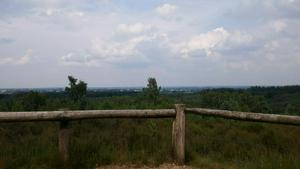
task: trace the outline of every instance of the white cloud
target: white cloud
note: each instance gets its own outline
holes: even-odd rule
[[[133,58],[138,59],[137,57],[144,57],[145,53],[142,52],[140,48],[141,48],[145,45],[150,45],[147,43],[154,43],[158,45],[164,42],[166,35],[164,34],[154,33],[152,34],[146,34],[129,38],[128,40],[119,42],[114,42],[102,41],[98,39],[93,41],[92,44],[91,52],[99,58],[112,62],[121,60],[125,60]]]
[[[229,39],[230,44],[233,45],[238,46],[251,43],[254,39],[253,39],[254,37],[252,35],[247,32],[237,31],[235,31],[231,33]]]
[[[271,27],[277,32],[280,32],[284,30],[287,26],[287,25],[284,21],[280,20],[277,20],[271,23]]]
[[[168,57],[181,57],[187,59],[193,56],[205,55],[210,59],[217,59],[223,56],[222,50],[220,49],[232,50],[236,49],[246,44],[250,44],[253,40],[253,37],[245,32],[238,31],[230,32],[221,27],[209,31],[192,37],[188,40],[182,42],[182,39],[169,39],[168,35],[157,30],[150,32],[144,31],[143,26],[136,28],[131,25],[127,25],[122,28],[124,32],[132,32],[134,36],[128,36],[124,39],[118,40],[118,38],[110,37],[112,38],[104,40],[102,39],[95,39],[91,41],[91,46],[86,50],[88,54],[84,53],[83,54],[73,53],[63,56],[62,61],[71,63],[75,62],[81,64],[86,64],[91,65],[90,62],[97,63],[103,62],[110,63],[121,63],[129,62],[133,60],[153,60],[153,53],[160,56],[161,59],[168,59]],[[120,32],[120,26],[116,29]]]
[[[177,6],[169,4],[165,3],[167,4],[164,4],[160,6],[158,6],[155,10],[158,14],[163,15],[167,15],[173,13],[175,10],[176,12]]]
[[[52,16],[53,14],[61,12],[59,10],[47,9],[43,10],[45,11],[41,11],[48,16]]]
[[[143,24],[138,23],[133,25],[125,24],[119,25],[116,29],[117,32],[126,34],[130,34],[132,36],[124,36],[121,34],[112,34],[114,35],[104,39],[102,38],[98,38],[91,40],[91,43],[89,47],[85,48],[85,52],[70,52],[66,55],[59,57],[61,62],[66,65],[100,65],[106,63],[120,63],[137,62],[144,63],[149,61],[153,57],[153,53],[156,53],[163,48],[165,49],[169,47],[167,34],[159,32],[158,30],[149,31],[153,26],[147,26]]]
[[[251,66],[252,66],[250,62],[246,61],[240,61],[238,62],[226,62],[224,63],[225,71],[235,70],[239,70],[248,71]]]
[[[44,17],[42,16],[51,17],[65,17],[70,18],[77,17],[83,17],[85,15],[83,11],[78,10],[63,8],[36,8],[32,10],[37,16],[39,16]]]
[[[142,23],[137,23],[133,24],[119,24],[117,30],[119,33],[130,34],[137,34],[146,32],[152,29],[152,26],[150,25],[146,25]]]
[[[204,51],[207,56],[211,56],[215,48],[219,46],[224,42],[226,41],[229,36],[229,34],[224,28],[220,27],[206,33],[198,35],[193,37],[188,41],[177,45],[177,49],[179,46],[179,52],[181,53],[182,57],[187,58],[195,53],[199,52],[200,51]]]
[[[283,2],[289,3],[293,3],[297,0],[283,0]]]
[[[94,57],[89,54],[85,52],[71,52],[61,57],[61,60],[62,64],[67,65],[96,65],[96,64],[93,59],[93,58]]]
[[[239,80],[249,76],[256,76],[260,77],[263,72],[274,79],[279,79],[278,73],[283,74],[291,79],[297,79],[291,76],[299,72],[300,67],[299,50],[300,43],[298,31],[300,27],[299,0],[235,1],[208,1],[204,3],[200,1],[177,1],[157,3],[153,1],[146,4],[137,0],[134,10],[129,10],[132,4],[122,4],[111,1],[95,1],[92,5],[82,0],[70,3],[66,1],[57,0],[47,3],[46,1],[34,1],[27,2],[5,1],[0,4],[0,24],[1,30],[0,37],[0,65],[2,72],[12,72],[12,74],[3,73],[2,77],[6,77],[8,82],[12,80],[11,75],[23,73],[36,75],[36,73],[43,77],[57,78],[57,72],[75,71],[88,76],[99,76],[99,72],[93,70],[103,71],[103,67],[107,67],[107,72],[112,72],[116,69],[120,70],[119,77],[133,74],[129,71],[125,70],[123,66],[143,68],[143,70],[135,72],[146,72],[143,77],[153,70],[165,70],[167,79],[174,76],[174,79],[187,78],[186,82],[190,84],[204,84],[193,80],[199,78],[199,72],[203,72],[201,76],[207,74],[207,78],[200,79],[223,79],[227,78],[229,74],[221,75],[225,68],[233,73],[237,70],[249,70],[249,74],[241,74],[234,83],[244,83]],[[102,68],[88,69],[74,69],[57,65],[57,61],[67,64],[88,66],[96,65]],[[28,46],[34,46],[36,56],[42,56],[35,60],[34,56],[24,54]],[[32,69],[18,69],[17,67],[27,63],[45,72],[36,72]],[[117,76],[111,75],[109,79],[119,80]],[[211,77],[211,73],[205,72],[213,72],[220,75]],[[283,66],[287,67],[285,71],[281,71]],[[130,76],[134,81],[138,77]],[[266,80],[263,76],[257,80]],[[158,72],[157,76],[163,77]],[[24,83],[29,80],[24,78]],[[13,5],[13,9],[7,7]],[[213,84],[217,80],[211,80]],[[227,82],[220,80],[220,83]],[[13,39],[13,43],[8,39]],[[282,81],[287,79],[282,77]],[[131,80],[127,80],[129,85]]]
[[[27,64],[30,60],[30,58],[32,54],[32,49],[27,49],[27,52],[26,50],[25,55],[15,62],[18,64],[22,64],[21,65]]]
[[[138,37],[138,38],[129,39],[129,40],[124,42],[102,41],[98,39],[92,41],[92,45],[91,52],[92,54],[98,56],[96,57],[104,60],[111,61],[127,58],[131,56],[134,56],[139,54],[139,53],[136,49],[137,44],[143,41],[142,37]]]
[[[152,54],[157,51],[161,50],[162,47],[169,46],[166,45],[168,38],[166,34],[162,33],[155,29],[153,29],[153,26],[141,23],[136,23],[134,24],[119,24],[115,31],[118,34],[113,34],[105,38],[96,38],[92,39],[90,45],[83,50],[86,52],[70,52],[60,58],[61,62],[66,65],[95,65],[97,66],[108,63],[115,63],[117,64],[122,63],[137,62],[144,63],[149,61]],[[150,54],[150,47],[153,51]],[[123,36],[125,35],[131,35],[129,36]]]
[[[0,58],[0,64],[7,64],[10,63],[8,64],[13,63],[13,58],[7,57],[3,58]]]
[[[88,51],[85,53],[70,53],[66,55],[61,57],[64,64],[79,65],[85,64],[88,65],[98,65],[101,63],[116,63],[123,62],[121,63],[141,61],[142,62],[147,62],[149,59],[148,53],[142,51],[149,46],[154,45],[155,50],[161,48],[158,46],[164,46],[162,45],[166,40],[168,35],[157,33],[152,34],[147,34],[131,37],[126,40],[117,42],[112,40],[104,40],[96,39],[91,41],[91,47],[85,51]]]
[[[0,58],[0,64],[12,64],[23,65],[29,63],[32,53],[32,49],[27,49],[24,55],[24,56],[21,57],[16,59],[11,57],[8,57]]]

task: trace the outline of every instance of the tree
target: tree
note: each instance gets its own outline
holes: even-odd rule
[[[143,92],[145,96],[148,100],[154,104],[157,104],[158,100],[159,100],[161,87],[158,87],[157,84],[156,79],[152,77],[151,77],[149,78],[148,79],[148,83],[146,88],[143,88]]]
[[[69,86],[65,87],[65,90],[68,94],[71,99],[75,102],[80,102],[82,103],[84,98],[85,98],[87,91],[87,83],[84,83],[86,82],[80,80],[77,84],[78,79],[77,79],[72,76],[68,76],[69,82]]]
[[[31,91],[23,96],[21,100],[21,104],[24,110],[27,111],[35,111],[39,110],[44,106],[46,105],[46,99],[45,95],[42,94],[37,92]]]

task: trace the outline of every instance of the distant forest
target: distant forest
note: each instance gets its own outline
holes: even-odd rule
[[[237,88],[226,88],[208,89],[200,91],[188,92],[173,91],[163,92],[159,92],[157,100],[155,104],[146,97],[143,91],[126,90],[122,91],[118,90],[103,90],[99,91],[91,90],[87,90],[80,102],[72,100],[66,91],[56,92],[45,92],[41,93],[33,91],[25,92],[20,92],[12,94],[0,94],[0,111],[26,111],[49,110],[56,110],[64,108],[73,109],[107,109],[130,108],[171,108],[176,103],[183,103],[190,107],[196,107],[222,109],[228,110],[245,111],[267,113],[300,115],[300,86],[285,86],[281,87],[252,87],[243,89]]]
[[[73,168],[94,169],[98,165],[121,164],[147,165],[154,166],[167,162],[172,162],[171,132],[172,119],[99,119],[97,120],[83,120],[71,122],[73,132],[70,141],[70,160],[66,166],[58,159],[57,136],[58,126],[56,122],[0,123],[0,169],[48,169]],[[72,110],[81,109],[118,109],[173,108],[175,103],[184,103],[188,107],[197,107],[266,113],[300,115],[300,86],[270,87],[252,87],[244,89],[229,88],[204,90],[190,93],[176,91],[172,92],[161,92],[161,89],[154,78],[149,78],[147,86],[140,91],[128,91],[116,92],[111,90],[107,91],[87,91],[87,84],[69,76],[69,84],[63,92],[55,92],[41,93],[32,91],[30,92],[0,95],[0,111],[31,111],[68,109]],[[188,165],[205,169],[272,169],[276,168],[287,169],[293,169],[300,168],[300,128],[296,126],[290,126],[250,122],[243,122],[202,116],[186,115],[186,161]]]

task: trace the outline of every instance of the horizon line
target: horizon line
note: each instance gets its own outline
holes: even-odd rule
[[[171,86],[173,85],[167,86],[160,86],[158,87],[165,88],[185,88],[183,87],[190,88],[237,88],[241,87],[239,88],[260,87],[285,87],[296,86],[300,86],[300,84],[293,84],[291,85],[198,85],[200,86],[194,85],[185,85],[179,86],[181,85],[177,85]],[[9,87],[11,88],[5,87],[0,87],[0,89],[4,90],[7,89],[41,89],[58,88],[62,89],[66,87],[61,87],[55,86],[57,87]],[[87,89],[98,88],[136,88],[144,88],[145,86],[107,86],[89,86],[91,87],[87,87]]]

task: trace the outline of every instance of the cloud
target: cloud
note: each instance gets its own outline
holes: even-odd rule
[[[130,34],[135,34],[144,33],[151,30],[153,27],[150,25],[146,25],[142,23],[137,23],[133,24],[119,24],[117,30],[119,33]]]
[[[189,40],[176,46],[177,50],[183,56],[181,57],[187,58],[191,56],[200,51],[205,52],[205,53],[207,56],[211,56],[213,53],[215,48],[223,44],[228,38],[230,34],[224,28],[220,27],[213,30],[203,34],[198,35],[193,37]]]
[[[137,49],[136,51],[136,46],[140,43],[146,40],[146,37],[141,36],[139,37],[135,37],[128,40],[124,42],[117,42],[109,41],[111,42],[103,41],[102,41],[98,39],[93,40],[92,43],[91,53],[92,53],[98,57],[99,58],[109,61],[114,61],[127,58],[133,56],[139,55],[139,53]]]
[[[8,64],[13,63],[13,58],[7,57],[3,58],[0,58],[0,64]]]
[[[249,69],[249,67],[254,66],[248,61],[241,61],[237,62],[226,62],[224,63],[225,71],[236,70],[234,71],[239,70],[248,71]]]
[[[46,72],[36,72],[32,69],[24,69],[26,73],[38,73],[42,76],[47,73],[52,71],[52,78],[57,78],[57,72],[75,71],[93,77],[95,73],[72,67],[57,65],[59,64],[68,65],[87,66],[86,70],[92,69],[100,71],[107,67],[107,72],[120,70],[119,74],[106,79],[117,79],[133,72],[138,72],[142,77],[154,70],[165,71],[165,77],[176,79],[187,78],[186,83],[202,84],[195,81],[201,72],[208,75],[205,79],[226,79],[228,74],[223,75],[222,72],[226,71],[231,73],[248,71],[250,74],[240,74],[239,79],[250,76],[260,76],[261,72],[273,72],[264,74],[270,76],[274,79],[279,79],[275,75],[282,72],[289,78],[288,72],[299,72],[300,56],[299,58],[300,48],[299,32],[300,26],[300,1],[294,0],[239,1],[173,1],[169,4],[165,2],[160,4],[155,1],[138,2],[133,6],[129,3],[110,1],[93,1],[89,3],[82,0],[70,3],[63,0],[30,1],[26,2],[5,0],[0,5],[0,52],[1,72],[16,72],[17,66],[9,66],[14,65],[30,64]],[[23,52],[29,46],[34,46],[34,56],[42,56],[38,58],[31,57],[31,51]],[[139,68],[139,71],[125,70],[126,67],[131,68]],[[10,81],[9,75],[4,75]],[[162,75],[158,72],[157,77]],[[45,65],[49,69],[44,69]],[[285,66],[286,70],[281,69]],[[220,75],[211,75],[215,73]]]
[[[95,63],[93,59],[94,59],[93,56],[85,52],[71,52],[65,55],[60,58],[62,64],[67,65],[85,65],[92,66],[90,65],[95,65],[98,63]]]
[[[271,23],[271,27],[277,32],[280,32],[284,30],[287,26],[287,25],[284,21],[280,20],[277,20]]]
[[[85,13],[79,10],[70,9],[62,8],[34,8],[36,9],[32,9],[32,10],[36,15],[41,16],[53,17],[57,16],[72,17],[83,17]]]
[[[60,62],[65,65],[81,65],[96,66],[100,66],[104,64],[124,64],[122,65],[136,63],[133,65],[138,65],[138,63],[145,65],[153,61],[153,57],[157,57],[160,55],[162,50],[167,51],[169,46],[168,42],[168,38],[167,34],[162,32],[154,27],[152,24],[147,24],[138,22],[133,24],[118,24],[114,31],[112,29],[112,34],[107,36],[106,38],[94,38],[90,40],[90,44],[82,50],[85,52],[72,51],[60,57]],[[153,56],[153,54],[158,55],[158,56]]]
[[[169,4],[165,3],[167,4],[164,4],[155,8],[155,12],[156,12],[161,15],[168,15],[176,11],[177,7],[177,6]]]
[[[192,57],[206,56],[209,59],[215,59],[218,57],[223,56],[223,52],[232,51],[249,44],[253,41],[253,37],[245,32],[239,31],[230,32],[221,27],[211,30],[201,34],[192,36],[189,40],[184,41],[172,38],[167,34],[160,31],[161,30],[145,31],[149,29],[144,27],[144,24],[137,24],[129,25],[123,24],[127,26],[122,27],[122,32],[131,34],[134,36],[128,36],[124,38],[120,39],[111,36],[109,39],[99,39],[99,38],[92,40],[89,48],[85,49],[86,52],[72,52],[61,57],[61,60],[67,65],[100,65],[104,63],[110,63],[112,64],[121,63],[125,64],[131,62],[149,63],[154,61],[158,55],[160,60],[167,60],[177,58],[181,58],[188,59]],[[120,32],[120,24],[116,29]]]
[[[229,36],[228,40],[232,47],[234,44],[234,46],[238,46],[248,44],[254,41],[253,37],[254,38],[250,33],[243,31],[235,31],[231,33],[230,34],[230,38]]]
[[[0,58],[0,64],[10,64],[23,65],[29,63],[32,53],[32,49],[27,49],[24,55],[24,56],[21,57],[17,59],[10,57],[8,57]]]
[[[111,63],[116,64],[120,63],[124,64],[131,63],[139,63],[144,64],[150,61],[153,53],[155,53],[161,50],[166,46],[167,36],[166,34],[156,32],[154,33],[147,33],[130,37],[127,39],[119,41],[114,41],[113,39],[107,40],[95,39],[91,41],[91,46],[87,49],[85,53],[75,52],[70,53],[61,57],[61,59],[65,64],[80,65],[91,65],[98,66],[105,63]]]
[[[16,64],[21,64],[22,65],[27,64],[30,60],[30,58],[32,54],[32,49],[27,49],[24,56],[20,58],[20,59],[16,61]]]

